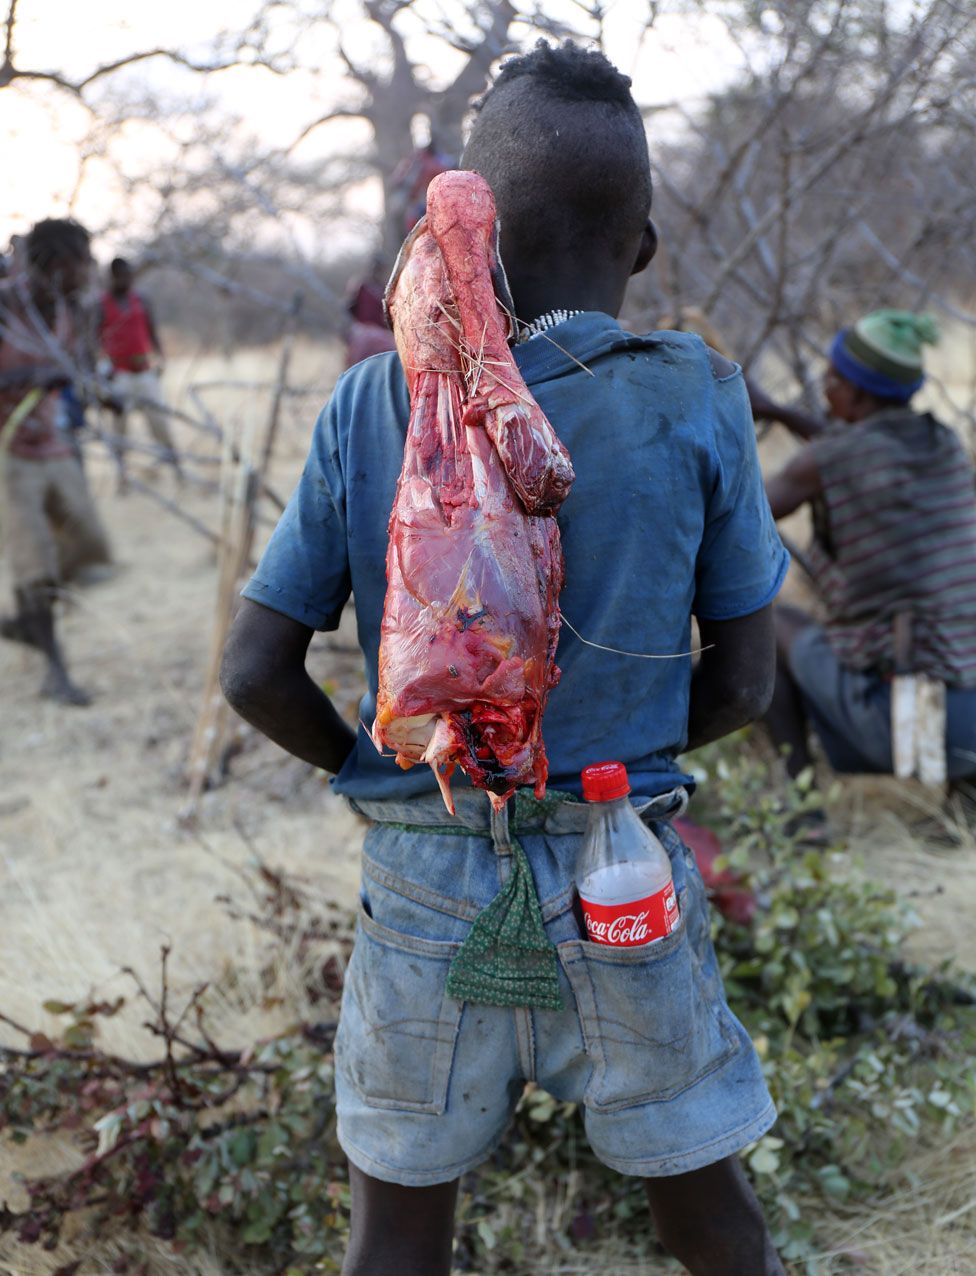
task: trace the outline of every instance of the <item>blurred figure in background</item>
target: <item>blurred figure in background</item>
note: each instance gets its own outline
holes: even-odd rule
[[[397,166],[391,177],[391,193],[395,202],[402,210],[404,235],[408,234],[425,213],[427,188],[434,177],[452,167],[452,158],[439,149],[433,135],[427,144],[416,148],[414,152]]]
[[[702,337],[708,346],[727,359],[734,359],[730,344],[716,326],[701,309],[691,306],[684,306],[672,313],[666,313],[658,319],[656,326],[657,330],[671,330],[694,333]]]
[[[168,412],[159,379],[163,358],[163,352],[151,307],[147,299],[133,288],[133,271],[125,259],[117,257],[110,264],[110,287],[102,294],[98,326],[101,348],[111,363],[113,386],[124,406],[115,423],[119,441],[116,453],[120,474],[120,491],[126,487],[125,439],[129,412],[137,407],[144,415],[154,440],[161,451],[161,459],[172,465],[178,477],[183,477],[170,430]]]
[[[838,333],[830,349],[823,393],[835,425],[828,426],[794,409],[784,411],[765,399],[761,410],[809,441],[765,484],[773,515],[780,520],[808,502],[812,508],[815,534],[807,555],[827,614],[822,626],[797,607],[777,606],[775,613],[779,659],[775,697],[765,721],[775,743],[786,748],[787,769],[794,777],[811,763],[806,730],[811,724],[836,772],[893,773],[897,755],[913,743],[897,739],[892,713],[893,689],[900,679],[924,679],[939,692],[929,709],[919,710],[910,725],[920,741],[922,731],[933,741],[928,752],[945,750],[942,774],[951,782],[976,777],[976,496],[972,463],[956,433],[929,414],[914,411],[910,401],[925,379],[921,349],[938,338],[930,317],[887,308],[868,315]]]
[[[11,278],[26,271],[26,236],[19,234],[15,234],[10,237],[7,251],[0,259],[0,277]]]
[[[71,219],[50,219],[39,222],[25,239],[25,269],[0,283],[0,490],[5,548],[13,578],[16,608],[14,615],[0,619],[1,636],[36,647],[48,664],[40,694],[69,705],[86,705],[90,698],[71,680],[56,636],[53,605],[59,584],[91,574],[111,561],[108,540],[89,493],[80,464],[58,422],[62,390],[76,379],[86,363],[81,299],[92,267],[88,231]]]
[[[389,272],[382,254],[376,254],[371,263],[370,273],[357,284],[352,285],[347,303],[347,311],[352,321],[346,335],[346,368],[350,367],[371,355],[395,349],[393,334],[387,323],[383,306],[384,293]]]

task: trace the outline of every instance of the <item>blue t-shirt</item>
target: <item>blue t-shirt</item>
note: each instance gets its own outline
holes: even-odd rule
[[[605,650],[666,655],[689,652],[691,615],[719,621],[748,615],[768,605],[781,587],[790,560],[777,534],[761,480],[751,415],[741,370],[728,364],[728,376],[716,375],[706,345],[695,335],[664,331],[636,338],[603,312],[587,312],[558,326],[551,341],[540,335],[514,349],[522,375],[572,457],[577,478],[558,516],[566,567],[561,609],[565,620],[556,657],[563,676],[550,697],[542,725],[552,787],[580,794],[581,767],[608,758],[626,763],[634,791],[652,796],[689,780],[674,763],[686,740],[692,659],[649,660]],[[243,596],[318,630],[333,630],[352,592],[368,687],[359,709],[362,722],[372,726],[375,711],[388,523],[401,464],[410,404],[398,357],[390,352],[372,357],[344,373],[317,421],[305,470]],[[350,797],[389,798],[436,792],[436,780],[426,764],[404,771],[378,753],[361,725],[356,746],[333,784]],[[451,783],[467,783],[459,771]]]

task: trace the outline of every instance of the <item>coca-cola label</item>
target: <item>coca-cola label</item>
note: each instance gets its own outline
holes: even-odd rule
[[[607,905],[594,903],[581,896],[581,904],[589,939],[594,942],[618,947],[643,945],[665,937],[674,931],[679,921],[679,910],[673,884],[669,883],[659,891],[636,901]]]

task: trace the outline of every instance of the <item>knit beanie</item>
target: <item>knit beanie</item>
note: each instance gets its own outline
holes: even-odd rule
[[[829,352],[830,361],[839,373],[851,382],[879,398],[906,403],[922,385],[925,378],[922,362],[922,345],[938,343],[939,333],[935,321],[928,315],[893,309],[881,309],[861,318],[852,326],[841,330],[834,339]]]

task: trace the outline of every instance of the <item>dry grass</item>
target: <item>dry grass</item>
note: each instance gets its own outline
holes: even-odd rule
[[[969,1276],[976,1271],[976,1231],[972,1214],[976,1211],[976,1134],[971,1130],[942,1146],[921,1151],[908,1162],[877,1205],[864,1205],[839,1212],[827,1221],[824,1231],[837,1237],[833,1248],[822,1255],[816,1276],[856,1271],[878,1276]]]
[[[245,923],[231,921],[215,896],[244,891],[235,869],[248,864],[251,840],[269,862],[306,876],[329,898],[354,901],[360,828],[314,772],[252,735],[233,765],[234,782],[205,795],[197,834],[181,828],[176,817],[185,792],[183,769],[208,647],[215,583],[214,555],[208,543],[137,495],[117,498],[110,468],[98,462],[91,477],[124,570],[112,580],[80,595],[63,620],[62,633],[74,673],[97,697],[89,711],[63,710],[34,698],[41,668],[32,653],[7,645],[0,647],[0,864],[0,1009],[35,1028],[55,1028],[40,1008],[41,1000],[132,992],[120,968],[131,964],[150,985],[157,979],[159,946],[171,943],[173,984],[185,994],[203,980],[214,981],[214,1018],[222,1043],[238,1044],[285,1028],[303,1009],[300,983],[283,953],[273,998],[257,973],[267,957],[266,937]],[[924,924],[913,941],[915,955],[931,960],[951,954],[976,971],[976,849],[972,833],[926,807],[922,795],[887,781],[845,781],[831,811],[873,873],[911,897]],[[820,1273],[859,1271],[877,1276],[976,1276],[976,1130],[945,1147],[921,1149],[875,1204],[822,1218],[836,1254],[823,1258]],[[313,418],[337,366],[336,352],[304,347],[297,356],[297,373],[313,393],[287,411],[273,481],[286,494],[301,467]],[[335,682],[340,706],[354,719],[362,682],[351,612],[337,635],[315,640],[311,656],[316,676]],[[576,1255],[555,1253],[540,1273],[610,1272],[655,1275],[676,1269],[659,1260],[643,1259],[620,1243]],[[172,361],[166,377],[173,396],[191,379],[267,379],[274,369],[274,355],[244,351],[231,366],[216,358]],[[36,1139],[0,1161],[0,1199],[21,1200],[9,1176],[15,1170],[44,1171],[70,1165],[77,1153],[57,1140]],[[104,1028],[105,1045],[135,1057],[156,1053],[132,1004]],[[225,1270],[219,1254],[177,1261],[162,1246],[146,1242],[153,1276],[215,1276]],[[38,1251],[0,1251],[0,1271],[19,1276],[50,1274],[57,1260]],[[208,401],[231,418],[266,410],[267,397],[244,391],[214,391]],[[200,519],[213,522],[215,497],[193,487],[179,499]],[[539,1208],[543,1229],[572,1202],[569,1182]],[[111,1254],[103,1250],[87,1259],[83,1272],[110,1271]],[[200,442],[179,426],[183,443]],[[170,477],[155,479],[169,493]]]

